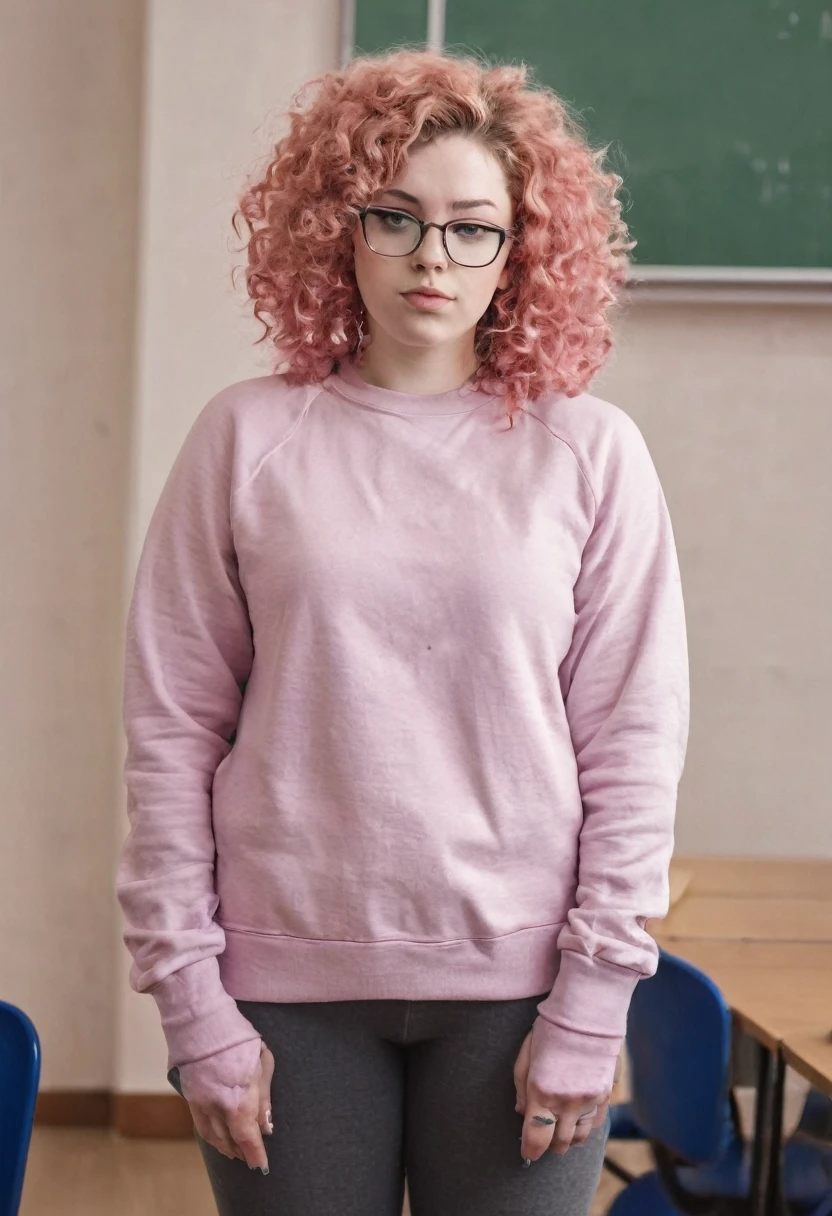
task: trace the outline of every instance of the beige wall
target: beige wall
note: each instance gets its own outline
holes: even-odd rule
[[[2,993],[30,1008],[44,1038],[44,1088],[116,1086],[125,1091],[164,1090],[164,1046],[152,1000],[129,992],[112,887],[113,859],[126,829],[120,780],[120,654],[125,595],[149,516],[184,433],[205,401],[224,384],[267,369],[243,301],[231,291],[231,211],[238,189],[279,130],[279,114],[296,85],[337,61],[337,1],[159,0],[149,6],[141,186],[139,283],[133,283],[140,121],[141,4],[100,0],[8,0],[0,16],[0,105],[10,218],[0,233],[3,279],[0,438],[0,491],[4,496],[0,714],[0,900]],[[593,389],[631,412],[647,435],[673,512],[685,584],[693,665],[693,728],[679,814],[679,848],[711,853],[832,854],[826,806],[830,673],[828,537],[832,498],[825,456],[832,445],[832,308],[640,304],[622,317],[618,351]],[[138,301],[135,376],[130,387],[134,297]]]
[[[617,354],[592,389],[626,409],[643,428],[661,475],[674,521],[686,600],[692,675],[692,722],[688,758],[680,792],[677,851],[723,854],[832,856],[829,804],[832,649],[829,606],[832,601],[832,478],[829,473],[832,432],[832,307],[801,306],[645,305],[633,307],[620,326]]]
[[[141,291],[134,443],[134,513],[130,560],[132,570],[151,512],[178,449],[199,408],[224,384],[268,371],[268,352],[251,346],[262,330],[250,320],[244,298],[230,286],[230,269],[242,259],[232,252],[241,244],[229,223],[241,186],[267,155],[283,129],[280,116],[295,89],[307,79],[337,64],[339,27],[337,0],[276,0],[268,5],[255,0],[158,0],[150,5],[144,160]],[[128,1093],[164,1087],[165,1048],[152,999],[128,991],[126,977],[129,958],[123,948],[119,955],[124,976],[119,988],[119,1043],[116,1066],[116,1087]]]
[[[114,758],[119,743],[119,662],[135,286],[142,21],[142,0],[5,0],[0,9],[0,187],[3,203],[0,248],[0,563],[2,575],[0,644],[0,994],[30,1010],[42,1036],[45,1087],[107,1087],[112,1079],[115,999],[113,933]]]

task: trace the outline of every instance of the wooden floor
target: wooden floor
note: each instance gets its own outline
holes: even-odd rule
[[[124,1139],[106,1131],[59,1129],[36,1127],[33,1134],[20,1216],[215,1216],[213,1200],[196,1143],[186,1141],[141,1141]],[[797,1123],[806,1093],[805,1083],[788,1069],[783,1131],[789,1135]],[[651,1168],[648,1151],[642,1144],[610,1144],[608,1154],[635,1175]],[[591,1216],[603,1216],[621,1184],[605,1170]],[[744,1131],[748,1137],[753,1126],[754,1090],[737,1091]],[[626,1068],[624,1077],[619,1100],[626,1098]],[[407,1204],[402,1216],[410,1216]]]
[[[215,1209],[197,1145],[186,1141],[129,1141],[104,1131],[35,1128],[31,1148],[20,1216],[203,1216],[213,1216]],[[642,1146],[616,1146],[615,1157],[635,1171],[650,1167]],[[605,1172],[592,1216],[602,1216],[621,1184]],[[404,1216],[410,1211],[405,1204]]]

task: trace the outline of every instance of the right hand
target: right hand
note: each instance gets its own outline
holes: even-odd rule
[[[235,1049],[216,1057],[179,1067],[183,1095],[188,1102],[196,1130],[204,1140],[230,1159],[238,1158],[252,1168],[268,1172],[268,1160],[262,1134],[271,1135],[271,1086],[275,1065],[274,1056],[261,1040],[259,1056],[254,1073],[246,1085],[229,1083],[221,1076],[203,1077],[205,1072],[214,1068],[233,1073],[233,1061],[228,1058]]]

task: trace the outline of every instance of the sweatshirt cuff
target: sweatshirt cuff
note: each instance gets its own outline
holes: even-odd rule
[[[157,1003],[168,1048],[168,1069],[195,1062],[261,1037],[239,1010],[235,1001],[223,988],[216,956],[210,956],[192,963],[169,975],[149,990]]]
[[[534,1024],[529,1075],[537,1087],[545,1092],[576,1095],[607,1093],[613,1087],[615,1066],[626,1032],[627,1015],[634,988],[643,975],[634,970],[568,950],[562,952],[560,969],[551,993],[537,1007],[539,1016]]]

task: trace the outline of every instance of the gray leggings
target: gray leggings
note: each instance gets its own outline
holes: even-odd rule
[[[523,1040],[534,1021],[542,995],[515,1000],[487,1001],[367,1000],[313,1003],[238,1002],[239,1008],[260,1033],[275,1057],[272,1103],[274,1135],[265,1138],[271,1173],[265,1176],[237,1159],[228,1159],[197,1136],[220,1216],[401,1216],[406,1171],[412,1216],[588,1216],[602,1167],[610,1123],[592,1132],[587,1143],[559,1157],[549,1152],[525,1169],[519,1152],[523,1118],[515,1109],[513,1066]],[[168,1080],[178,1090],[178,1072],[172,1069]]]

